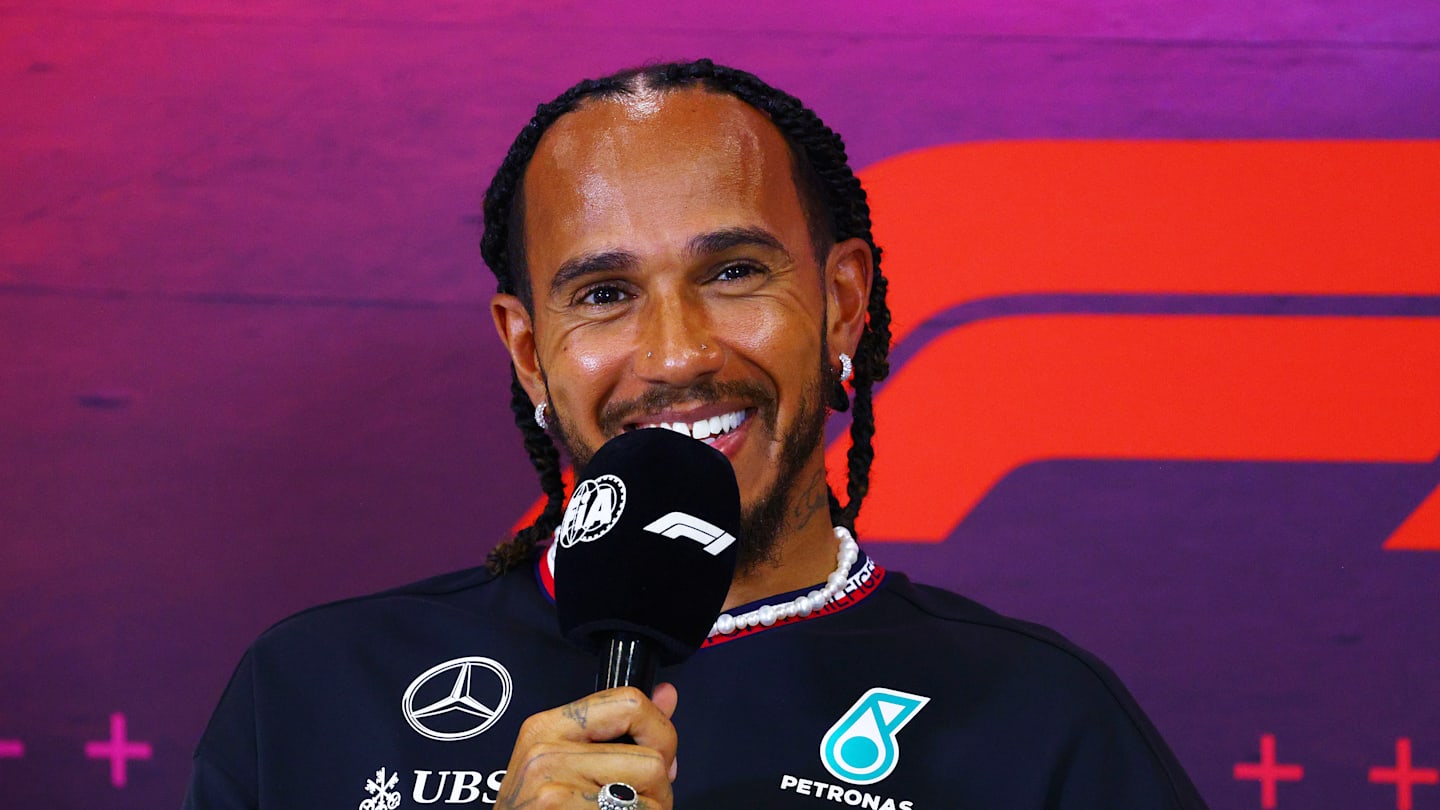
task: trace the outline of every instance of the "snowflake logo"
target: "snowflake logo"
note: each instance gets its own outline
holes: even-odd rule
[[[374,778],[366,781],[365,790],[372,795],[359,804],[358,810],[395,810],[401,802],[401,794],[397,791],[391,790],[397,786],[398,774],[386,775],[386,769],[382,767],[376,773]]]

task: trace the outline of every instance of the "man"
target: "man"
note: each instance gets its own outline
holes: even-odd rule
[[[863,191],[847,165],[841,140],[797,101],[745,73],[702,61],[635,70],[580,84],[540,109],[509,151],[486,196],[483,255],[500,282],[491,312],[514,365],[513,408],[548,499],[538,521],[491,554],[490,566],[311,611],[273,627],[247,653],[198,748],[188,807],[313,807],[359,800],[362,810],[434,803],[593,808],[856,806],[879,808],[1203,808],[1185,773],[1120,683],[1101,663],[1045,629],[1001,617],[956,595],[914,585],[870,560],[851,540],[872,457],[871,386],[887,374],[888,309]],[[702,438],[729,457],[739,481],[745,530],[737,573],[709,642],[650,695],[629,688],[590,694],[595,661],[559,638],[549,591],[552,562],[537,546],[558,524],[564,497],[556,438],[579,467],[607,440],[627,430],[659,426]],[[854,394],[846,503],[826,487],[822,435],[828,408],[849,408]]]

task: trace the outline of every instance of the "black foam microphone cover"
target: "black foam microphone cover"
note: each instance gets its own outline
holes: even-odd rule
[[[568,639],[600,655],[617,637],[639,639],[652,648],[660,665],[672,665],[689,657],[703,643],[724,602],[735,570],[740,523],[740,495],[731,463],[723,454],[702,442],[670,430],[655,428],[626,432],[602,445],[581,473],[557,534],[554,567],[555,597],[561,631]]]

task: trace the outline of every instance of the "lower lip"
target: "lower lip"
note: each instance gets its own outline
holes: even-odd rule
[[[702,440],[724,454],[733,461],[735,453],[737,453],[750,427],[755,414],[750,414],[739,427],[712,440],[708,439]]]

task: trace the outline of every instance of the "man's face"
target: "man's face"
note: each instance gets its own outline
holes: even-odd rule
[[[792,176],[790,152],[780,134],[763,115],[733,97],[699,91],[680,91],[612,101],[593,101],[559,120],[544,136],[525,176],[524,238],[533,302],[533,317],[511,297],[497,297],[494,315],[532,400],[548,399],[564,443],[579,466],[605,441],[627,429],[676,424],[725,453],[735,468],[745,511],[753,516],[767,502],[772,512],[784,509],[794,489],[823,475],[823,386],[828,303],[835,271],[818,266]],[[839,349],[854,351],[848,334]]]

